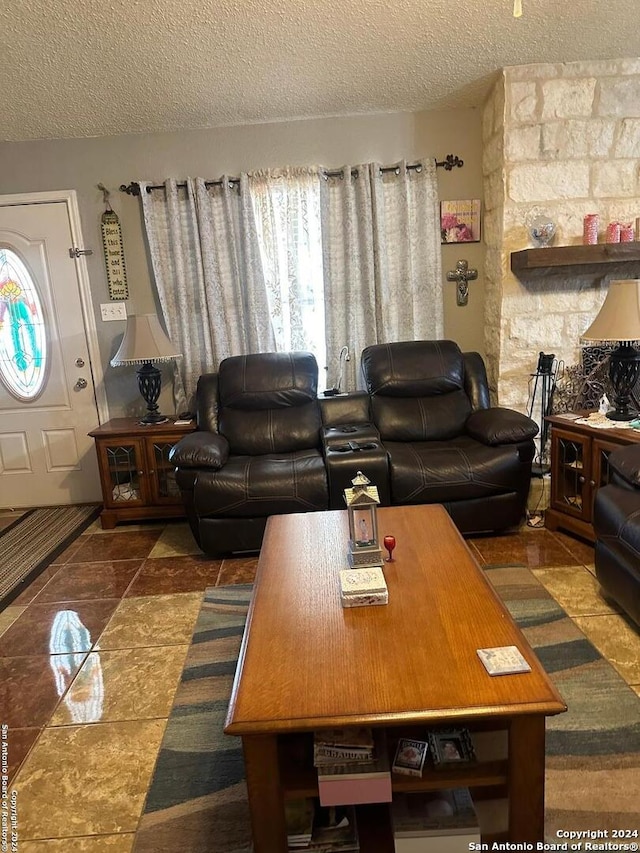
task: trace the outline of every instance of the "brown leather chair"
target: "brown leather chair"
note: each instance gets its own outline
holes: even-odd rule
[[[596,574],[604,594],[619,606],[640,626],[640,445],[629,445],[615,450],[609,454],[608,463],[611,480],[609,484],[597,490],[594,505],[593,525],[596,535],[595,564]]]
[[[388,455],[392,504],[440,503],[444,505],[462,533],[472,533],[503,530],[518,525],[525,515],[535,448],[533,439],[539,430],[535,422],[519,412],[503,408],[491,408],[485,367],[479,353],[463,353],[452,340],[400,342],[370,346],[363,351],[361,365],[371,401],[372,418]]]
[[[317,394],[318,366],[312,353],[293,353],[263,353],[227,358],[221,362],[218,373],[200,376],[197,388],[197,431],[181,440],[173,449],[171,458],[177,468],[176,475],[196,541],[207,554],[214,556],[232,552],[259,549],[268,515],[328,509],[328,487],[321,440],[322,419]]]

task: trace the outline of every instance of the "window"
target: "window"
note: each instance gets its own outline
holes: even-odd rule
[[[317,171],[304,169],[288,169],[279,174],[271,173],[268,177],[256,176],[252,181],[250,187],[271,318],[278,351],[311,351],[316,358],[319,367],[318,388],[323,391],[326,386],[326,357],[324,291],[319,182]]]
[[[8,248],[0,248],[0,379],[12,395],[22,401],[34,400],[41,392],[44,384],[48,354],[47,339],[42,304],[35,284],[25,264],[15,252]]]

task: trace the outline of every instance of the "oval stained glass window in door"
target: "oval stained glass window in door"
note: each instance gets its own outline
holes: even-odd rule
[[[42,305],[35,283],[21,258],[12,249],[0,247],[0,378],[11,394],[22,401],[34,400],[42,390],[46,374],[47,352],[47,339]]]

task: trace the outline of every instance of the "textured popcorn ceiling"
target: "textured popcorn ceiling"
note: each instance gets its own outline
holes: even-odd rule
[[[506,65],[640,56],[639,0],[523,0],[524,17],[514,20],[510,0],[176,0],[7,0],[0,4],[1,57],[0,62],[0,140],[96,136],[132,132],[190,129],[310,117],[474,106],[481,102],[494,72]]]

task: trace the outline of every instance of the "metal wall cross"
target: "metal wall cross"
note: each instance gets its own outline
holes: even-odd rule
[[[457,282],[457,306],[465,306],[468,302],[468,282],[478,278],[478,274],[477,269],[469,268],[467,260],[462,259],[457,262],[455,270],[447,272],[447,281]]]

